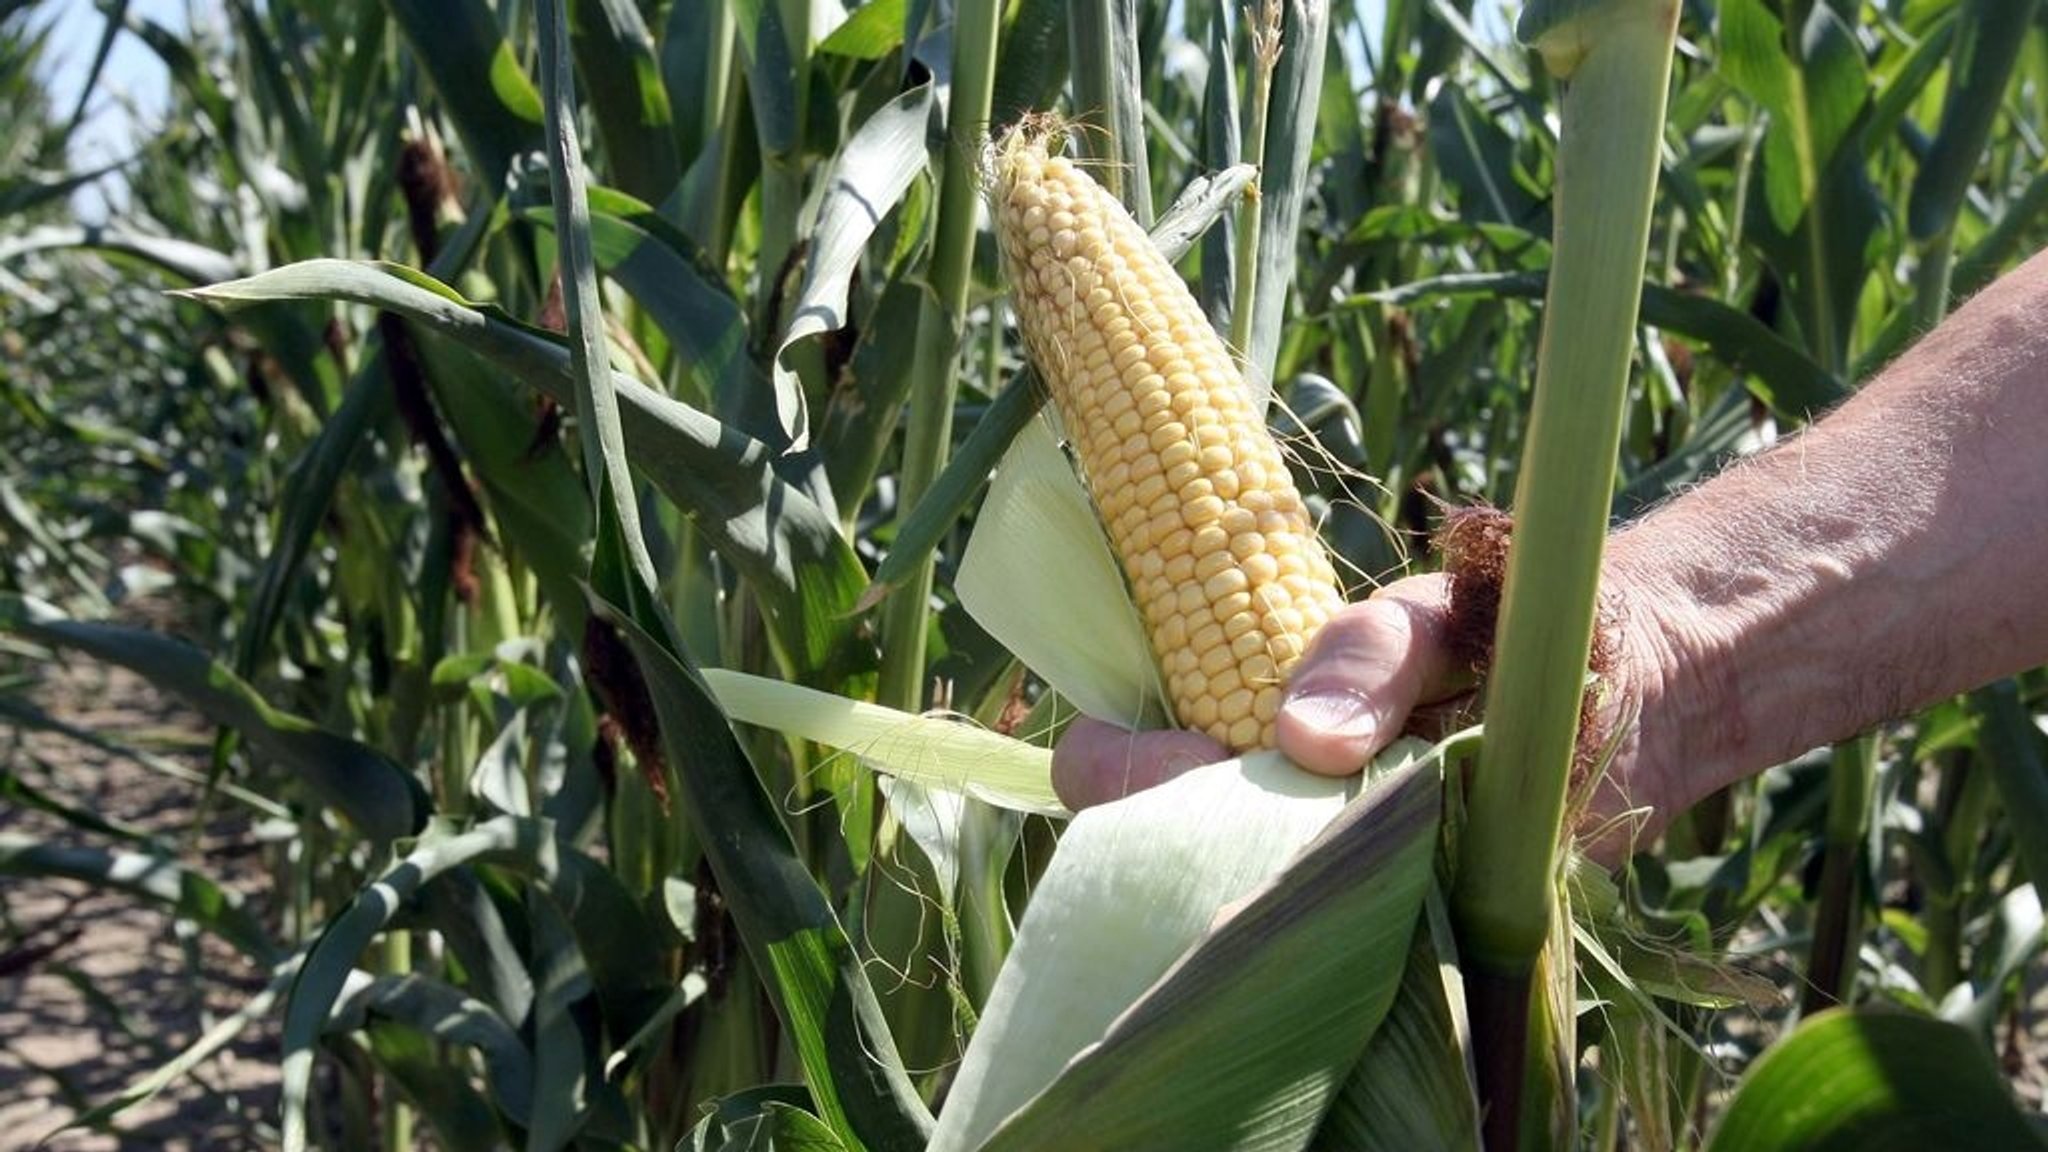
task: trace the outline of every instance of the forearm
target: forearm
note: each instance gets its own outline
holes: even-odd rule
[[[1633,755],[1659,786],[1644,800],[1676,807],[1787,757],[2048,658],[2048,405],[2048,254],[1986,290],[1836,412],[1801,434],[1662,508],[1610,542],[1608,573],[1629,604],[1631,642],[1639,645],[1641,716]]]

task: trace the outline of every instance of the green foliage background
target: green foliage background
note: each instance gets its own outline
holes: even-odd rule
[[[1360,586],[1418,564],[1437,501],[1510,501],[1550,259],[1556,92],[1489,0],[1389,0],[1377,24],[1356,7],[1290,0],[1287,28],[1328,20],[1325,69],[1282,74],[1264,136],[1251,129],[1246,13],[1208,0],[574,0],[564,53],[546,48],[539,0],[226,0],[217,20],[180,33],[103,3],[104,35],[145,44],[172,76],[164,123],[114,175],[69,168],[70,116],[34,80],[52,3],[0,2],[0,693],[19,698],[43,653],[64,648],[137,669],[221,725],[199,812],[234,785],[282,807],[296,851],[265,839],[275,898],[245,910],[194,868],[137,888],[274,973],[253,1016],[282,1016],[285,1138],[337,1146],[556,1147],[917,1147],[1056,830],[985,811],[951,888],[859,766],[765,731],[728,729],[693,669],[725,666],[996,724],[1041,687],[956,605],[951,578],[990,461],[1029,412],[989,241],[965,195],[986,129],[1093,85],[1142,93],[1142,117],[1083,137],[1115,157],[1127,202],[1169,205],[1190,181],[1250,157],[1269,161],[1260,201],[1232,210],[1182,264],[1215,317],[1277,385],[1280,430],[1318,445],[1302,475]],[[2032,0],[1701,0],[1685,3],[1614,513],[1625,517],[1824,411],[1967,294],[2048,240],[2048,24]],[[2026,1044],[2048,827],[2039,673],[1937,706],[1850,749],[1804,757],[1683,817],[1625,894],[1650,936],[1764,974],[1810,1013],[1837,999],[1946,1019],[1978,1054]],[[1590,1076],[1581,1113],[1589,1146],[1624,1128],[1646,1147],[1698,1145],[1786,1014],[1661,1003],[1668,1020],[1589,1015],[1581,1039],[1606,1051],[1655,1037],[1654,1083]],[[169,845],[112,841],[87,811],[57,805],[62,839],[0,839],[0,872],[117,881],[125,854],[168,864]],[[192,625],[180,641],[100,621],[145,596],[174,596]],[[291,266],[247,308],[165,294]],[[121,180],[126,204],[107,222],[72,220],[70,193],[88,179]],[[567,244],[551,173],[587,181],[587,249]],[[1260,232],[1251,276],[1235,239],[1279,211],[1301,226]],[[988,78],[988,120],[967,114],[976,67]],[[992,60],[962,33],[978,15],[996,32]],[[1901,1090],[1859,1116],[1932,1105]],[[1110,28],[1112,40],[1069,47],[1069,28]],[[577,127],[581,151],[563,151],[549,114]],[[87,1122],[119,1129],[124,1095]]]

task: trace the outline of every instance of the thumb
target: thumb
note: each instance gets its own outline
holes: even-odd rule
[[[1447,649],[1448,581],[1439,575],[1408,578],[1386,587],[1372,598],[1346,606],[1322,628],[1293,672],[1276,722],[1279,748],[1304,769],[1330,775],[1353,774],[1400,733],[1414,707],[1455,693],[1453,662]]]

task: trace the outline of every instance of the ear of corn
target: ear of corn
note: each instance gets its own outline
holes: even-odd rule
[[[1177,274],[1117,200],[1070,160],[1050,153],[1044,129],[1027,125],[999,147],[995,186],[996,228],[1027,350],[1043,376],[1141,613],[1178,719],[1238,752],[1271,746],[1284,678],[1316,630],[1343,601],[1334,571],[1278,447],[1252,403],[1236,363]]]

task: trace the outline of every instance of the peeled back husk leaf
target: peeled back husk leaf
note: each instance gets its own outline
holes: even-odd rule
[[[1211,764],[1144,792],[1083,812],[1072,821],[1032,898],[950,1094],[928,1152],[962,1152],[979,1146],[1001,1120],[1043,1088],[1207,930],[1219,911],[1274,873],[1341,810],[1357,781],[1308,777],[1275,753]]]
[[[1068,814],[1051,787],[1051,752],[956,719],[909,713],[779,681],[723,669],[703,669],[703,676],[721,708],[734,721],[762,726],[855,755],[873,769],[929,787],[953,791],[1014,811],[1057,816]]]
[[[1076,818],[1035,894],[939,1120],[931,1152],[1039,1147],[1062,1132],[1078,1146],[1132,1148],[1204,1145],[1269,1149],[1302,1147],[1395,994],[1435,850],[1439,765],[1419,742],[1406,741],[1377,762],[1388,774],[1365,786],[1368,796],[1346,811],[1357,781],[1312,777],[1271,752],[1210,766]],[[1320,836],[1339,817],[1365,821],[1334,840]],[[1327,1034],[1305,1037],[1304,1013],[1332,1026]]]
[[[964,553],[955,586],[963,606],[979,624],[1084,714],[1135,728],[1164,726],[1167,717],[1153,653],[1116,561],[1084,488],[1056,443],[1050,426],[1041,419],[1027,424],[1001,462]]]
[[[1426,898],[1424,922],[1416,931],[1395,1001],[1352,1070],[1312,1146],[1315,1152],[1480,1152],[1480,1109],[1469,1058],[1470,1041],[1462,982],[1446,907],[1439,892]]]

